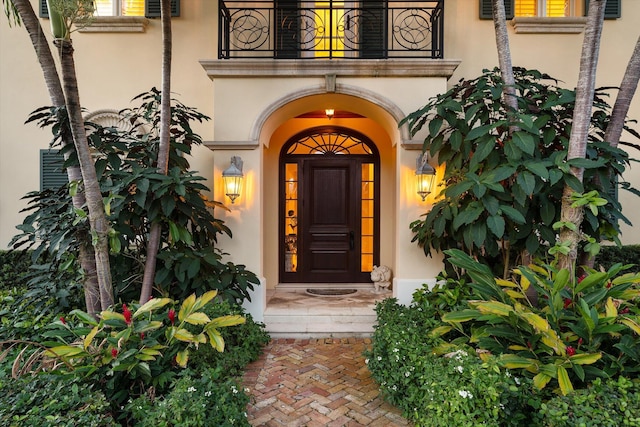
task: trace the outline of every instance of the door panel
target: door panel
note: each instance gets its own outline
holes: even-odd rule
[[[302,240],[301,271],[304,281],[315,282],[331,281],[346,282],[355,280],[359,267],[359,248],[356,247],[355,236],[359,228],[358,220],[359,212],[357,189],[353,179],[358,175],[353,161],[338,159],[305,160],[304,171],[305,193],[307,200],[303,208],[304,222]]]

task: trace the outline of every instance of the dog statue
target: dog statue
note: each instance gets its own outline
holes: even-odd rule
[[[370,276],[375,288],[375,292],[379,293],[387,291],[391,284],[391,271],[389,267],[381,265],[382,266],[374,266]]]

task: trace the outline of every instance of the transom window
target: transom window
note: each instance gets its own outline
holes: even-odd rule
[[[572,12],[571,8],[572,4],[572,0],[515,0],[515,10],[514,12],[516,17],[563,17],[572,16]]]

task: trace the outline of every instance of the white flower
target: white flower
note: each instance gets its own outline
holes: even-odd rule
[[[211,391],[206,391],[204,395],[206,396],[204,397],[209,397],[213,394],[212,393]]]
[[[238,392],[238,391],[236,387],[232,385],[232,388],[231,386],[233,394],[237,394]]]
[[[369,358],[365,359],[365,364],[367,364],[368,366],[369,362],[369,359],[367,359]]]
[[[463,373],[464,369],[463,366],[458,366],[455,368],[459,373]]]
[[[517,385],[520,385],[521,384],[519,379],[518,377],[514,377],[514,380]]]
[[[187,389],[187,392],[193,392],[197,391],[195,387],[191,386]]]
[[[465,390],[459,390],[458,393],[460,396],[466,399],[467,398],[471,399],[472,397],[473,399],[473,395],[469,392]]]
[[[405,377],[409,377],[410,376],[410,372],[405,372]]]
[[[377,359],[378,361],[382,361],[382,357],[380,356],[378,356]]]

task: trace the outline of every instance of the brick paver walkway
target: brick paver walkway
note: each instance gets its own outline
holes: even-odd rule
[[[252,426],[305,426],[309,427],[344,426],[409,426],[409,422],[401,417],[399,410],[384,402],[365,364],[362,352],[372,342],[367,338],[328,338],[324,339],[275,339],[265,348],[262,357],[247,368],[244,378],[244,385],[250,389],[251,401],[248,407],[248,419]]]

